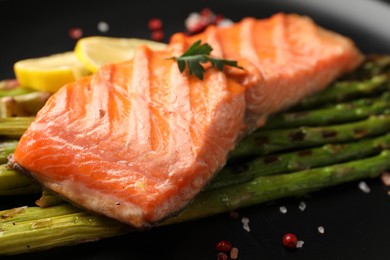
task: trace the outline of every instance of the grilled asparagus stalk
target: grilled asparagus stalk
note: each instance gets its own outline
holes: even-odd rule
[[[223,188],[203,192],[187,207],[179,214],[158,225],[165,225],[174,224],[219,214],[240,208],[286,197],[298,196],[331,186],[359,179],[375,177],[390,168],[390,150],[384,150],[378,155],[364,159],[308,170],[292,173],[258,177],[248,182]],[[0,255],[10,255],[49,249],[54,247],[67,246],[119,235],[133,231],[123,224],[101,216],[93,215],[77,209],[67,204],[46,208],[34,207],[22,207],[4,211],[0,211],[0,228],[1,232],[0,241]]]

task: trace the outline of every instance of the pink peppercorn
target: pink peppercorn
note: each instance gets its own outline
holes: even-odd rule
[[[149,20],[148,24],[148,28],[152,31],[158,31],[162,29],[163,25],[162,20],[158,18],[153,18]]]
[[[71,38],[76,40],[82,37],[83,33],[83,31],[79,28],[71,28],[69,31],[69,35]]]
[[[296,248],[297,246],[297,244],[298,240],[296,235],[294,234],[288,233],[284,235],[282,241],[283,245],[289,248]]]
[[[227,260],[228,258],[227,254],[222,252],[219,252],[217,255],[217,260]]]
[[[210,8],[205,8],[200,11],[200,15],[204,17],[209,17],[214,16],[214,14]]]
[[[164,37],[164,32],[161,30],[156,30],[158,31],[153,31],[151,34],[151,39],[155,41],[161,41]]]
[[[225,19],[223,15],[219,14],[217,16],[216,14],[215,23],[216,24],[217,24],[223,20],[224,19]]]
[[[228,241],[223,240],[223,241],[218,242],[216,245],[216,250],[219,252],[229,252],[232,248],[232,244]]]

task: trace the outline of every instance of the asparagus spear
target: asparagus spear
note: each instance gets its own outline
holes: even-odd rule
[[[168,220],[163,224],[169,224],[201,218],[225,212],[244,207],[262,203],[285,197],[298,196],[306,194],[327,187],[364,178],[371,178],[376,177],[390,168],[390,150],[384,150],[378,155],[369,158],[308,170],[293,173],[258,177],[249,182],[228,187],[204,192],[188,207],[181,212],[178,216]]]
[[[301,127],[288,129],[268,130],[264,130],[260,129],[248,136],[231,152],[230,161],[233,162],[247,158],[252,158],[255,156],[265,155],[271,153],[316,146],[328,143],[346,142],[360,139],[364,137],[377,135],[385,133],[390,130],[390,115],[377,115],[371,116],[367,119],[356,122],[337,125],[318,127]]]
[[[359,68],[348,74],[343,76],[343,80],[363,80],[371,77],[374,75],[376,75],[388,72],[390,68],[390,55],[389,55],[370,54],[372,55],[367,55],[365,60],[361,66]]]
[[[7,169],[6,165],[2,164],[4,165],[0,165],[0,196],[11,195],[33,194],[41,192],[40,186],[34,183],[28,178],[22,174],[13,170]]]
[[[6,140],[2,142],[0,142],[0,164],[2,164],[7,163],[8,159],[7,159],[10,154],[13,153],[14,149],[15,149],[18,142],[17,140],[14,140],[10,139],[12,140]]]
[[[19,84],[18,80],[9,78],[11,79],[8,79],[0,80],[0,90],[3,91],[10,90],[14,89],[19,88]]]
[[[33,122],[34,118],[35,117],[8,117],[6,118],[0,118],[0,135],[15,138],[20,138],[23,133],[25,132],[29,125]]]
[[[13,96],[21,95],[34,92],[36,91],[29,88],[21,87],[16,79],[7,79],[5,80],[1,80],[0,83],[0,97]]]
[[[36,208],[24,207],[15,209],[13,212],[7,211],[0,212],[0,215],[12,215],[8,218],[4,218],[7,220],[1,222],[0,227],[1,232],[0,255],[4,255],[17,254],[39,250],[43,250],[58,246],[72,245],[95,240],[102,238],[116,236],[128,232],[130,228],[113,220],[108,219],[104,217],[93,215],[77,210],[69,205],[65,204],[60,206],[45,208],[45,209],[37,207]],[[23,216],[26,212],[29,216]],[[20,219],[29,219],[27,220],[17,220]]]
[[[43,208],[50,207],[60,204],[64,203],[65,201],[55,194],[49,190],[43,189],[41,197],[37,200],[36,200],[35,204]]]
[[[357,121],[368,117],[372,115],[383,113],[386,111],[390,111],[390,92],[386,92],[377,98],[363,98],[347,102],[337,104],[328,107],[303,111],[288,112],[281,113],[270,118],[266,124],[262,129],[290,128],[300,126],[316,126]]]
[[[21,116],[19,117],[35,116],[38,111],[43,107],[47,100],[51,95],[50,93],[46,92],[40,92],[36,91],[36,92],[18,95],[8,96],[0,98],[0,117],[10,117]]]
[[[371,96],[376,95],[381,92],[385,90],[389,89],[389,76],[386,74],[382,74],[380,75],[376,75],[369,79],[362,81],[337,81],[332,85],[323,91],[322,91],[320,95],[314,95],[306,98],[301,101],[295,106],[291,110],[299,111],[300,110],[306,110],[315,107],[326,105],[330,103],[340,102],[350,100],[355,98]]]
[[[244,163],[228,165],[223,168],[208,186],[207,189],[212,189],[219,188],[246,182],[260,176],[266,176],[293,172],[318,167],[330,165],[350,160],[354,160],[374,155],[385,149],[390,149],[390,133],[378,137],[359,140],[355,142],[348,143],[326,144],[322,146],[311,149],[304,149],[287,153],[273,154],[256,158]]]
[[[325,167],[288,174],[258,177],[249,182],[214,190],[206,191],[202,193],[187,207],[177,215],[159,224],[166,225],[193,220],[230,211],[236,209],[266,202],[285,197],[298,196],[311,192],[342,183],[365,178],[375,177],[390,168],[390,151],[384,150],[378,155],[368,158]],[[0,238],[0,254],[9,255],[49,249],[55,247],[71,245],[118,235],[133,231],[122,224],[106,218],[77,210],[67,204],[63,204],[48,208],[26,207],[0,211],[0,228],[2,232]]]

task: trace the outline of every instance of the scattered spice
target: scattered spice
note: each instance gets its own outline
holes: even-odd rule
[[[220,14],[216,14],[209,8],[203,8],[199,13],[197,12],[193,12],[188,15],[184,23],[188,34],[192,35],[203,31],[210,25],[215,25],[219,27],[224,27],[229,26],[234,23],[233,22],[232,20],[226,18],[222,15]]]
[[[190,34],[195,34],[204,30],[207,25],[204,24],[199,13],[194,12],[189,14],[184,23],[187,31]]]
[[[291,132],[289,135],[289,140],[293,142],[303,141],[305,138],[306,137],[306,133],[304,129],[303,128],[296,131]]]
[[[230,165],[229,167],[231,170],[233,174],[237,175],[248,171],[249,170],[249,166],[246,164],[239,164],[235,165]]]
[[[301,201],[298,207],[301,211],[304,211],[306,208],[306,203],[302,201]]]
[[[298,153],[298,156],[303,157],[311,156],[313,153],[314,152],[310,149],[304,149],[306,150],[298,151],[297,155]]]
[[[201,17],[203,17],[211,23],[215,20],[216,16],[213,11],[209,8],[206,8],[202,9],[200,13]]]
[[[381,174],[380,178],[382,182],[385,186],[390,186],[390,174],[389,172],[385,172]]]
[[[304,241],[300,240],[298,242],[297,240],[296,248],[302,248],[304,243]]]
[[[233,247],[232,243],[228,241],[224,240],[223,240],[219,242],[218,242],[215,247],[217,252],[217,260],[221,260],[221,259],[225,260],[229,259],[237,259],[238,255],[238,249],[235,247]],[[229,257],[230,254],[230,258]]]
[[[233,23],[233,21],[229,19],[223,18],[225,19],[221,19],[217,24],[218,24],[218,27],[227,27],[232,25]]]
[[[269,156],[265,156],[263,159],[263,162],[266,164],[268,164],[280,161],[280,158],[276,155],[267,155]]]
[[[148,23],[148,27],[151,31],[155,31],[162,30],[163,26],[162,20],[158,18],[154,18],[150,19]]]
[[[83,33],[82,29],[78,28],[74,28],[76,27],[72,28],[69,31],[69,35],[72,39],[76,40],[82,37]]]
[[[151,39],[155,41],[162,41],[164,37],[164,34],[162,30],[157,30],[159,31],[153,31],[151,34]]]
[[[162,41],[164,37],[163,24],[162,20],[158,18],[153,18],[148,21],[148,27],[151,32],[150,36],[152,40],[157,41]]]
[[[289,248],[296,248],[297,246],[298,240],[296,235],[291,233],[287,233],[283,236],[282,241],[283,245]]]
[[[333,130],[327,130],[329,131],[324,130],[322,132],[321,131],[322,137],[327,138],[332,138],[337,136],[338,132]]]
[[[318,228],[318,232],[321,234],[324,234],[325,231],[323,226],[319,226]]]
[[[229,252],[233,247],[231,243],[231,242],[224,240],[221,241],[216,244],[216,250],[219,252]]]
[[[281,213],[286,214],[287,212],[287,208],[284,206],[280,206],[279,209]]]
[[[97,25],[97,28],[100,32],[105,33],[109,31],[109,25],[108,23],[104,21],[100,21]]]
[[[370,188],[365,181],[360,181],[358,185],[359,189],[365,193],[370,193],[371,189]]]
[[[268,137],[264,136],[255,136],[255,139],[254,137],[255,142],[259,144],[259,145],[268,144],[270,141]]]
[[[237,259],[238,257],[238,248],[234,247],[233,247],[230,252],[230,258],[233,259]]]
[[[242,220],[243,225],[243,229],[247,231],[248,232],[250,232],[249,222],[249,218],[245,217],[243,217]]]
[[[217,260],[227,260],[228,258],[227,254],[223,252],[219,252],[217,255]]]

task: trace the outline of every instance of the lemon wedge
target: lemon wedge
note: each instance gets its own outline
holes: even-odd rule
[[[93,73],[104,64],[124,61],[132,58],[135,48],[141,45],[146,45],[152,49],[157,50],[165,49],[166,44],[159,42],[144,39],[134,38],[107,37],[105,36],[90,36],[88,37],[80,38],[77,42],[74,51],[79,59],[89,71]]]
[[[90,73],[79,60],[74,52],[70,51],[37,58],[27,59],[19,61],[14,64],[14,70],[15,76],[21,86],[24,86],[41,91],[46,91],[51,93],[55,92],[66,83],[74,81]]]

